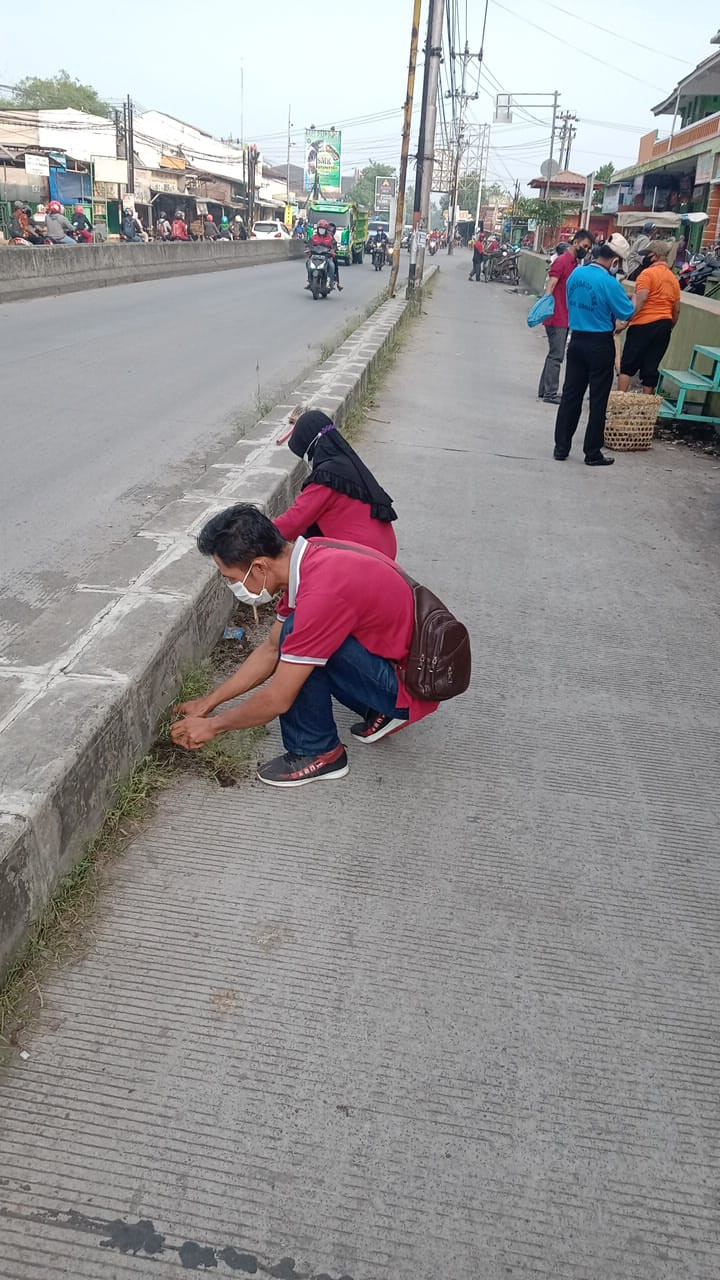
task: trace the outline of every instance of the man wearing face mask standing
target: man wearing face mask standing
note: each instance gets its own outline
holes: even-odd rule
[[[614,333],[617,322],[630,319],[637,308],[611,271],[618,258],[617,252],[608,244],[601,246],[594,261],[575,270],[568,281],[567,294],[571,339],[568,347],[565,380],[556,419],[554,457],[558,462],[567,459],[580,418],[585,392],[589,387],[589,417],[583,445],[586,464],[590,466],[609,466],[615,461],[602,454],[607,406],[614,375],[615,357]]]
[[[438,703],[415,696],[403,679],[415,627],[415,597],[410,583],[389,557],[351,544],[329,544],[321,539],[286,541],[274,523],[252,504],[238,504],[210,519],[198,535],[199,552],[212,558],[237,599],[252,606],[266,603],[280,591],[276,622],[266,640],[246,659],[237,672],[208,697],[187,702],[176,708],[179,718],[171,728],[174,742],[193,750],[223,733],[266,724],[279,717],[285,753],[259,768],[258,780],[276,787],[297,787],[314,781],[344,778],[349,769],[346,748],[340,741],[332,710],[332,698],[361,716],[349,731],[355,743],[373,744],[436,711]],[[211,714],[217,707],[253,690],[257,691],[240,705]]]
[[[555,303],[554,313],[544,323],[548,344],[548,351],[539,382],[538,397],[551,404],[560,404],[558,392],[560,372],[567,342],[569,324],[567,302],[567,283],[578,262],[582,262],[592,247],[593,237],[589,231],[580,228],[573,236],[571,243],[551,262],[545,293],[553,296]]]

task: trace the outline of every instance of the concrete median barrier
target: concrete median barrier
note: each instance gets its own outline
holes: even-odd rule
[[[249,240],[239,243],[218,240],[186,243],[177,242],[135,243],[120,242],[80,246],[47,246],[40,248],[0,247],[0,303],[165,277],[234,269],[281,262],[303,257],[306,248],[300,241]]]
[[[132,539],[95,561],[91,571],[55,609],[48,609],[16,651],[6,651],[0,663],[0,972],[9,965],[51,896],[60,878],[71,868],[98,827],[115,784],[144,753],[153,739],[158,719],[178,689],[183,672],[214,646],[235,604],[213,565],[196,553],[196,532],[212,514],[241,499],[258,502],[273,516],[290,505],[307,468],[276,440],[287,428],[290,411],[298,403],[323,409],[340,422],[361,396],[377,362],[394,337],[408,306],[403,297],[385,303],[295,390],[289,403],[277,406],[204,473],[183,496],[159,511]]]

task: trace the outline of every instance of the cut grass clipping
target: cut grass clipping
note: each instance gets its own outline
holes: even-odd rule
[[[123,849],[152,811],[159,792],[183,772],[214,779],[220,786],[231,786],[247,775],[255,759],[258,742],[266,732],[264,727],[224,736],[193,753],[176,747],[169,735],[173,712],[170,708],[161,719],[155,744],[118,785],[97,836],[86,844],[82,857],[59,883],[25,946],[0,985],[0,1059],[5,1046],[19,1047],[19,1029],[43,1003],[42,982],[50,967],[79,948],[88,937],[88,920],[97,898],[103,864]],[[210,658],[186,673],[177,697],[177,703],[206,695],[217,681]]]

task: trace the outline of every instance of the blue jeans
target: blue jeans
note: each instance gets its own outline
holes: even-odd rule
[[[332,710],[332,697],[364,718],[374,711],[400,719],[408,719],[409,710],[397,708],[398,682],[393,663],[372,653],[353,637],[349,637],[323,667],[317,666],[303,686],[289,711],[279,717],[285,750],[294,754],[315,756],[334,749],[340,741]],[[294,619],[292,615],[283,624],[282,640],[292,631]]]

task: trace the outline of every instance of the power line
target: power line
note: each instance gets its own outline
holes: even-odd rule
[[[559,5],[552,0],[542,0],[542,2],[566,16],[581,22],[584,27],[590,26],[599,31],[618,39],[624,44],[630,44],[646,52],[650,52],[681,64],[685,67],[691,66],[691,62],[639,41],[635,41],[624,33],[620,33],[609,28],[605,27]]]
[[[590,52],[581,45],[575,44],[521,15],[498,0],[492,0],[493,4],[518,20],[535,29],[564,45],[605,67],[636,82],[659,92],[665,92],[663,88],[640,78],[618,66],[605,60]]]

